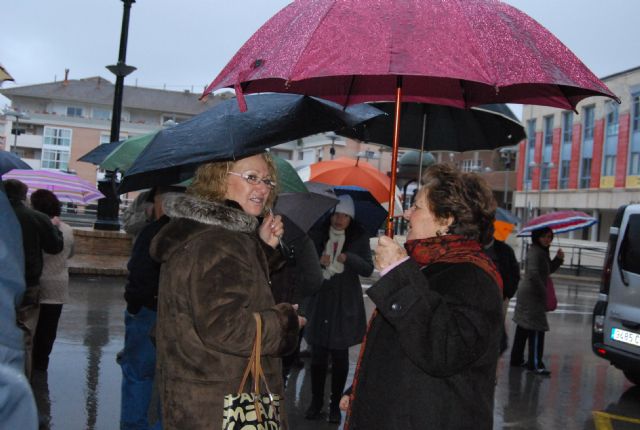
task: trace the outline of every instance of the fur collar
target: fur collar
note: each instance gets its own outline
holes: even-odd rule
[[[244,232],[246,233],[255,231],[258,225],[257,218],[241,210],[217,201],[208,201],[192,195],[176,193],[168,193],[163,202],[163,209],[166,215],[171,218],[184,218],[210,225],[219,226],[232,231]]]

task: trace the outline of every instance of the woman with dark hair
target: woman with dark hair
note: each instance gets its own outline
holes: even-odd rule
[[[549,254],[549,249],[554,237],[553,231],[546,227],[532,231],[531,237],[532,244],[528,251],[527,256],[524,276],[518,287],[516,304],[513,319],[517,325],[511,355],[510,364],[514,367],[523,366],[535,374],[545,376],[550,375],[550,371],[545,366],[542,360],[544,349],[544,342],[545,332],[549,330],[546,314],[546,287],[552,273],[556,271],[563,263],[564,255],[562,249],[558,249],[555,259],[551,260]],[[528,341],[528,362],[523,361],[524,348]]]
[[[213,430],[222,428],[224,400],[226,395],[238,392],[254,343],[256,331],[255,313],[262,319],[262,366],[268,386],[273,394],[283,396],[282,367],[280,357],[293,351],[297,344],[299,327],[305,322],[297,316],[295,307],[288,303],[275,304],[270,288],[269,272],[284,262],[281,253],[276,250],[284,228],[280,217],[268,214],[275,197],[276,179],[275,165],[267,152],[232,161],[211,162],[200,166],[185,194],[167,194],[163,203],[164,213],[171,219],[151,241],[150,256],[161,264],[157,309],[156,343],[157,351],[157,382],[162,404],[162,426],[164,430]],[[281,401],[282,428],[287,429],[283,400]],[[264,217],[261,224],[257,217]]]
[[[315,244],[322,268],[323,282],[318,292],[311,296],[305,307],[310,322],[305,329],[305,338],[311,349],[311,362],[310,369],[312,398],[304,418],[315,420],[323,416],[325,384],[329,360],[331,356],[331,394],[327,421],[338,424],[341,420],[339,404],[345,385],[349,368],[349,347],[361,343],[366,330],[366,315],[359,276],[370,276],[373,271],[373,265],[368,235],[354,218],[355,208],[352,198],[348,195],[340,195],[338,203],[330,217],[319,229],[312,230],[310,234]]]
[[[495,202],[486,183],[474,174],[462,173],[452,166],[440,164],[427,168],[414,205],[403,214],[410,224],[404,249],[388,236],[380,237],[373,260],[382,277],[366,293],[377,306],[370,322],[349,398],[343,398],[342,407],[350,405],[345,428],[350,430],[430,428],[451,429],[492,429],[495,379],[502,328],[502,309],[501,278],[494,264],[481,248],[490,237],[495,209]]]
[[[34,339],[33,356],[33,370],[48,371],[49,357],[56,337],[59,320],[63,306],[68,300],[69,279],[68,268],[68,260],[73,254],[74,241],[73,230],[69,225],[59,219],[61,212],[61,204],[54,192],[44,189],[38,189],[31,194],[30,199],[32,208],[47,215],[63,234],[63,251],[54,255],[43,252],[43,269],[40,279],[40,312]]]

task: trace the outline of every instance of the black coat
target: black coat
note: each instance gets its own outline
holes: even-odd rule
[[[520,268],[514,252],[513,248],[503,241],[494,240],[489,247],[485,248],[486,253],[492,260],[496,266],[503,280],[503,298],[512,298],[516,293],[520,279]]]
[[[493,279],[477,266],[469,263],[435,263],[421,270],[414,261],[410,260],[394,268],[367,291],[379,311],[368,332],[349,418],[349,430],[393,429],[492,429],[496,369],[502,332],[502,301],[500,289]]]
[[[331,349],[346,349],[361,342],[366,330],[366,315],[364,305],[362,287],[358,276],[370,276],[373,270],[373,265],[368,235],[353,221],[346,231],[345,241],[342,252],[346,254],[347,258],[344,264],[344,271],[324,281],[318,292],[309,298],[305,306],[308,322],[305,328],[305,338],[310,345],[316,345]],[[329,228],[327,224],[322,230],[313,230],[309,233],[315,244],[318,257],[323,254],[325,245],[329,237]]]

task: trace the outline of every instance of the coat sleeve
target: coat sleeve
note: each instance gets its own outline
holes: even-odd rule
[[[308,297],[316,293],[321,287],[324,279],[316,250],[314,244],[308,236],[304,235],[297,241],[297,245],[295,249],[296,271],[295,272],[295,283],[298,295],[303,298]]]
[[[533,292],[538,296],[546,299],[546,283],[547,279],[550,275],[550,267],[548,258],[542,250],[534,246],[529,249],[527,256],[526,276],[533,287]]]
[[[298,334],[298,320],[296,312],[290,304],[267,305],[262,307],[255,302],[265,295],[260,290],[264,287],[268,298],[270,291],[266,275],[258,276],[262,269],[257,259],[251,259],[246,256],[252,254],[251,250],[246,248],[247,242],[235,242],[231,240],[216,248],[215,252],[206,252],[198,257],[201,261],[206,259],[206,263],[195,265],[189,282],[194,326],[204,344],[215,350],[228,354],[249,356],[252,350],[256,327],[253,312],[258,312],[261,316],[263,323],[262,346],[264,355],[283,356],[296,348]]]
[[[372,255],[368,237],[364,234],[353,241],[348,251],[345,252],[346,257],[345,265],[354,271],[360,276],[367,277],[372,274],[374,267],[372,259]]]
[[[46,215],[42,214],[42,216],[39,216],[37,222],[38,222],[37,226],[41,243],[41,247],[43,251],[49,254],[57,254],[61,252],[64,245],[63,234],[57,227],[53,225],[50,219]]]
[[[415,262],[408,260],[390,271],[366,292],[374,302],[379,312],[392,327],[404,352],[412,362],[426,373],[438,377],[455,375],[488,352],[501,332],[501,304],[499,288],[491,279],[478,268],[469,264],[457,264],[446,281],[446,296],[433,289]]]

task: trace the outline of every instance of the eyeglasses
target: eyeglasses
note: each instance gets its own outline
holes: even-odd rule
[[[230,171],[226,173],[243,178],[246,182],[252,185],[258,185],[261,183],[265,185],[272,190],[276,188],[277,183],[273,180],[269,178],[261,178],[256,174],[250,171],[241,173]]]

